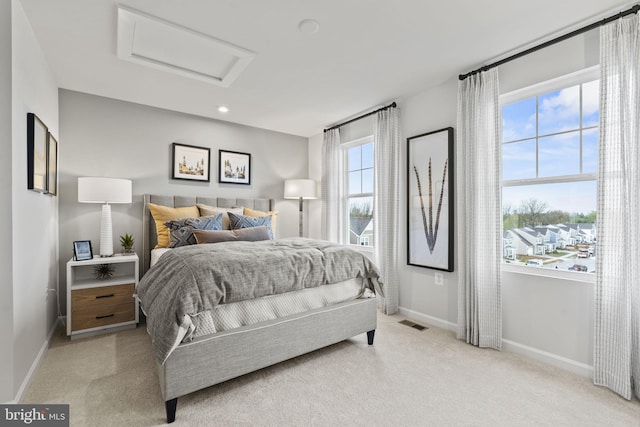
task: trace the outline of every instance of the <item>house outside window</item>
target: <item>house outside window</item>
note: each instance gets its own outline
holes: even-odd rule
[[[362,247],[374,247],[375,241],[373,226],[374,174],[374,156],[373,137],[371,136],[343,144],[345,159],[345,185],[344,192],[345,198],[344,202],[345,210],[344,214],[346,218],[345,243]]]
[[[597,218],[597,187],[599,108],[599,92],[598,69],[593,68],[500,96],[502,115],[502,167],[503,261],[507,264],[566,271],[595,272],[595,249]]]

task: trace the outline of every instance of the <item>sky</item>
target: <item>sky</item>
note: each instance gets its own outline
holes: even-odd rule
[[[580,85],[543,94],[537,97],[538,113],[536,118],[536,97],[529,98],[510,104],[504,105],[502,111],[503,127],[503,177],[505,181],[578,175],[582,173],[593,174],[597,173],[598,152],[598,100],[599,84],[598,80],[582,84],[582,101],[580,94]],[[503,187],[503,205],[509,205],[516,209],[524,199],[535,198],[547,203],[550,210],[561,210],[571,213],[587,213],[596,210],[596,197],[597,185],[595,181],[539,185],[507,186]],[[597,127],[582,130],[580,125],[582,119],[582,128]]]

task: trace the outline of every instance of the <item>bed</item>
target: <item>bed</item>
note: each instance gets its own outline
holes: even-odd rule
[[[369,346],[373,344],[377,313],[375,293],[381,293],[381,284],[377,283],[377,270],[346,280],[320,287],[341,296],[334,301],[326,296],[319,297],[313,292],[326,292],[318,289],[302,289],[275,296],[262,296],[251,301],[240,301],[220,305],[210,310],[211,316],[190,316],[191,319],[207,319],[211,317],[226,316],[224,310],[245,312],[244,304],[258,307],[288,298],[310,298],[314,301],[321,299],[325,305],[302,303],[310,309],[297,309],[291,314],[285,311],[284,315],[269,313],[262,319],[262,309],[255,309],[260,315],[257,320],[242,324],[210,329],[200,326],[201,334],[193,334],[193,325],[177,328],[183,333],[173,345],[157,345],[158,341],[173,342],[174,338],[163,335],[164,331],[158,324],[166,324],[157,313],[162,310],[152,308],[149,285],[154,276],[161,276],[160,270],[167,267],[171,260],[180,265],[194,253],[207,252],[207,256],[218,257],[222,248],[232,249],[238,242],[209,245],[195,245],[200,248],[179,248],[166,255],[159,256],[156,249],[154,262],[159,263],[150,270],[152,250],[157,244],[156,224],[148,207],[148,203],[173,208],[189,207],[199,204],[223,208],[231,208],[241,206],[259,211],[273,211],[274,199],[256,199],[144,195],[143,212],[142,283],[145,287],[145,296],[138,295],[143,309],[147,303],[147,328],[153,340],[160,386],[166,409],[168,423],[175,421],[178,397],[185,395],[350,338],[366,332]],[[262,242],[256,242],[256,246],[267,246],[271,252],[310,245],[315,249],[326,247],[321,241],[293,238]],[[343,301],[345,292],[352,292],[357,287],[362,290],[358,297]],[[173,282],[192,282],[176,273]],[[315,262],[309,261],[309,268],[313,270]],[[299,253],[306,253],[306,248],[302,248]],[[202,308],[200,302],[192,305]],[[185,270],[194,268],[188,265]],[[323,253],[322,258],[330,256]],[[311,270],[303,274],[312,274]],[[209,255],[214,250],[217,254]],[[257,258],[265,258],[264,254]]]

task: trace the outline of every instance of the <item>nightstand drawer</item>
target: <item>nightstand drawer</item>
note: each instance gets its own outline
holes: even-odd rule
[[[73,331],[92,328],[114,324],[131,321],[135,321],[135,305],[133,301],[127,303],[115,305],[101,305],[82,310],[73,310],[71,330]]]
[[[133,303],[133,295],[135,291],[135,284],[126,284],[124,285],[108,286],[74,290],[72,292],[72,311],[82,310],[93,307],[101,307],[129,303]]]

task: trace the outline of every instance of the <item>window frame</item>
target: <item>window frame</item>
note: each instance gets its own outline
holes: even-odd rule
[[[341,174],[342,178],[341,193],[341,217],[343,221],[340,232],[340,237],[341,243],[353,248],[363,251],[373,253],[375,246],[364,246],[350,243],[349,214],[350,214],[349,203],[350,198],[371,197],[375,205],[375,180],[376,176],[375,163],[375,148],[374,135],[368,135],[341,144],[342,154],[342,169]],[[349,193],[349,170],[348,153],[350,148],[363,145],[372,143],[374,162],[372,167],[373,171],[374,188],[372,192],[352,194]],[[374,222],[376,216],[374,211],[372,219]],[[373,239],[375,245],[375,233]]]
[[[501,118],[503,106],[548,93],[600,79],[600,65],[591,67],[512,91],[499,96],[499,109]],[[547,268],[535,268],[505,262],[503,253],[501,259],[501,267],[503,271],[520,273],[535,276],[559,278],[566,280],[595,283],[595,274],[585,274],[581,272],[558,270]],[[504,187],[519,187],[529,185],[558,184],[577,182],[595,181],[597,186],[598,173],[580,173],[578,174],[549,177],[541,177],[505,180],[501,179],[500,184],[501,194]],[[579,130],[581,139],[580,150],[580,169],[583,169],[583,151],[582,134],[584,130],[598,128],[601,126],[590,126],[583,128],[581,122]],[[536,143],[536,175],[538,175],[539,160],[538,155],[539,147]],[[542,138],[536,133],[535,137],[518,140],[510,141],[506,144],[525,140]],[[575,131],[555,132],[541,137],[553,136]],[[500,142],[501,152],[504,143],[502,139],[502,122],[501,124]],[[536,100],[536,116],[538,113],[538,106]],[[500,236],[504,236],[504,227]],[[501,169],[503,159],[501,153]],[[582,115],[582,96],[581,99],[581,111]]]

